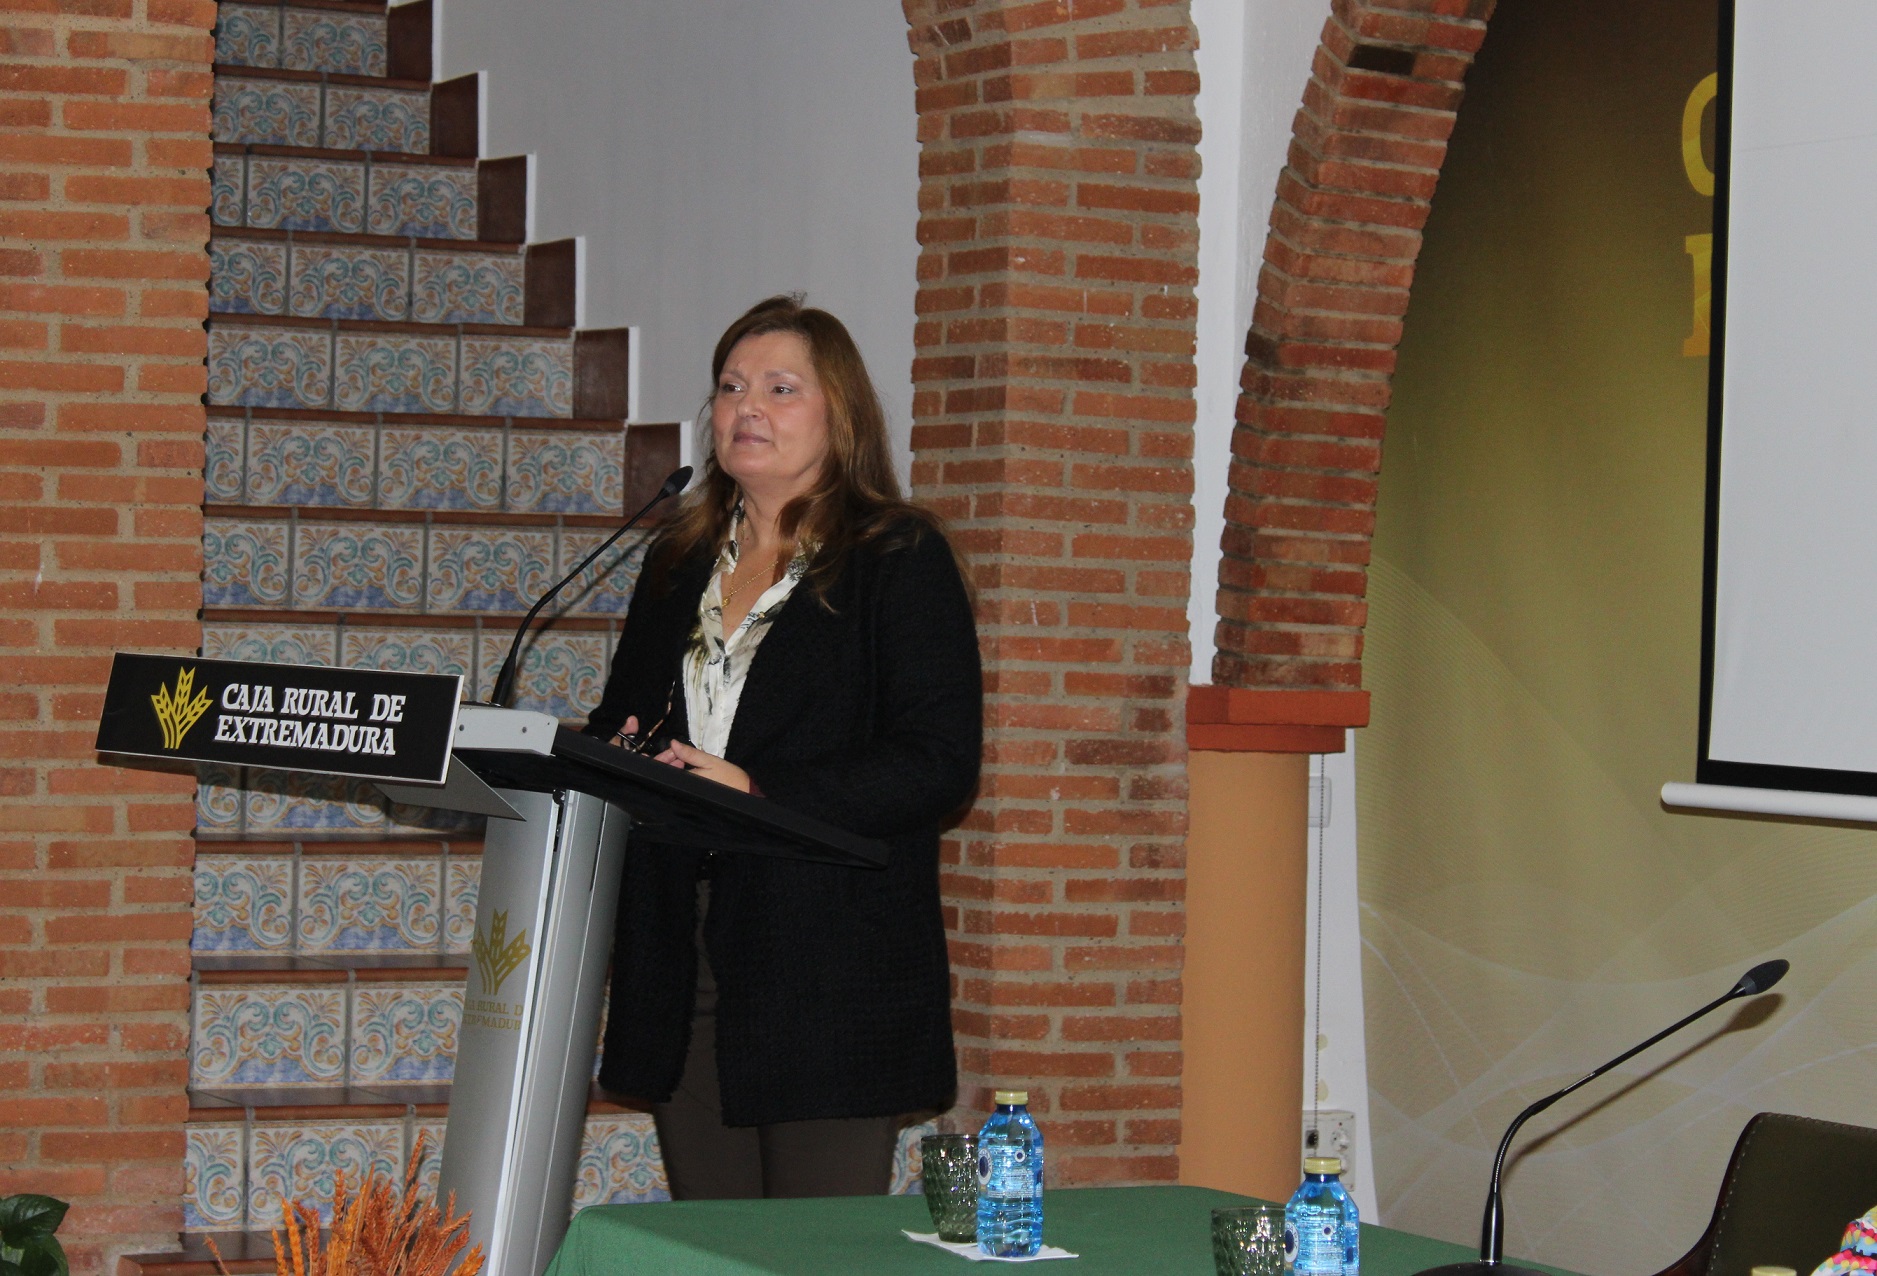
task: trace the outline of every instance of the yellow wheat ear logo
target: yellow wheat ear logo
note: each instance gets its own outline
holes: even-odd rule
[[[210,708],[212,701],[206,691],[194,689],[195,670],[179,669],[175,690],[162,685],[151,698],[164,738],[164,747],[171,750],[178,749],[188,732]]]
[[[526,941],[525,929],[517,933],[511,942],[507,937],[507,911],[497,911],[492,914],[488,936],[478,926],[472,941],[472,951],[480,973],[485,993],[490,996],[498,995],[501,985],[514,970],[527,960],[531,951]]]

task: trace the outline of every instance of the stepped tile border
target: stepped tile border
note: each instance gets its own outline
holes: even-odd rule
[[[214,65],[215,79],[252,79],[309,84],[327,83],[336,87],[377,88],[409,92],[429,92],[434,86],[432,81],[360,75],[340,72],[324,72],[289,68],[261,67],[248,64],[228,63]],[[248,7],[260,7],[245,0],[241,1]]]
[[[214,146],[212,221],[215,226],[284,229],[513,242],[525,239],[523,218],[517,207],[525,202],[526,163],[436,154],[222,142]]]
[[[355,320],[283,315],[260,315],[237,313],[215,313],[210,320],[210,327],[290,328],[347,335],[404,335],[430,339],[465,337],[513,338],[531,340],[570,340],[576,333],[576,329],[503,324],[465,323],[427,323],[411,321]],[[556,428],[566,428],[576,417],[526,418],[518,415],[459,413],[382,413],[367,411],[346,414],[365,418],[390,417],[401,423],[421,419],[471,417],[487,420],[551,420]],[[316,413],[319,409],[274,409]],[[216,405],[237,410],[239,405]]]
[[[526,257],[528,249],[543,246],[508,242],[401,235],[381,235],[289,230],[276,228],[217,225],[211,229],[211,240],[233,240],[328,247],[356,247],[406,249],[505,257]]]
[[[534,529],[617,529],[623,516],[611,514],[570,514],[411,509],[368,509],[316,506],[296,515],[301,523],[326,523],[379,522],[396,524]],[[204,504],[204,518],[248,519],[284,522],[303,507],[292,506],[225,504]]]

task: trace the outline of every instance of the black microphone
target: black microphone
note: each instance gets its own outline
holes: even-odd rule
[[[1514,1136],[1524,1122],[1608,1071],[1734,999],[1758,995],[1771,989],[1788,972],[1790,963],[1782,958],[1758,964],[1743,975],[1726,993],[1560,1090],[1531,1104],[1516,1116],[1500,1141],[1493,1165],[1482,1230],[1480,1260],[1448,1264],[1418,1272],[1415,1276],[1544,1276],[1535,1270],[1502,1262],[1504,1222],[1501,1182],[1505,1160]]]
[[[489,702],[498,707],[507,707],[518,672],[519,650],[530,627],[545,605],[633,527],[654,507],[683,490],[692,476],[692,466],[681,466],[666,479],[652,499],[647,503],[532,605],[518,627],[496,680]]]

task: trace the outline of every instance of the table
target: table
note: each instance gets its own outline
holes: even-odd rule
[[[905,1238],[900,1231],[933,1231],[922,1197],[869,1196],[794,1200],[702,1201],[591,1207],[578,1214],[546,1276],[900,1276],[986,1276],[1011,1270],[1007,1265],[976,1264]],[[1210,1209],[1255,1203],[1253,1199],[1202,1187],[1159,1187],[1052,1189],[1046,1195],[1046,1241],[1077,1253],[1080,1258],[1024,1268],[1038,1276],[1212,1276]],[[1407,1276],[1436,1264],[1477,1258],[1476,1249],[1364,1224],[1361,1239],[1363,1276]]]

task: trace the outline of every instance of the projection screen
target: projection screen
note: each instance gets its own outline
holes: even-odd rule
[[[1715,150],[1716,185],[1702,715],[1697,778],[1702,784],[1877,796],[1877,383],[1877,84],[1868,67],[1877,49],[1877,4],[1869,0],[1739,0],[1723,5]]]

